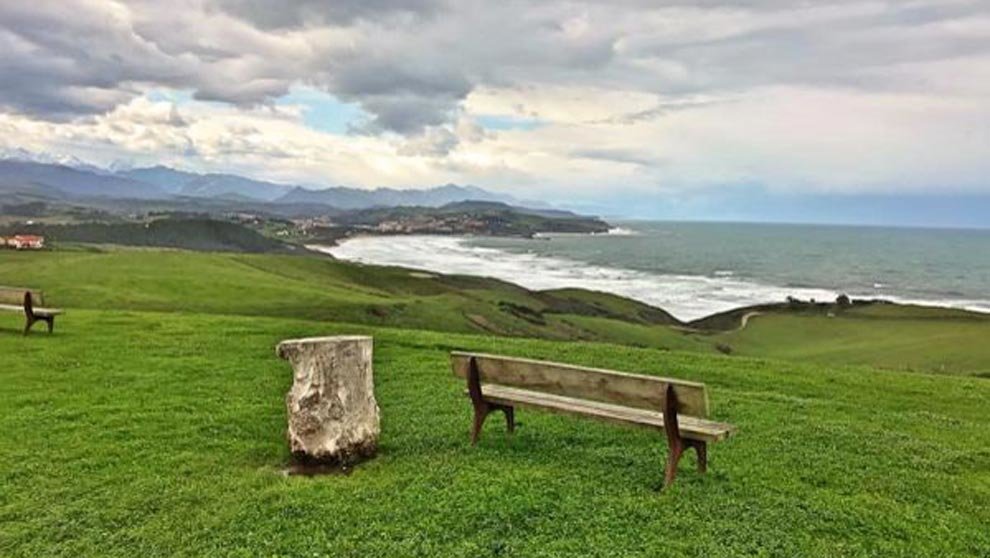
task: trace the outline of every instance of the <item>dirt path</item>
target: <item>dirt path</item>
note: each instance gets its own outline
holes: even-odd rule
[[[746,328],[750,319],[758,315],[762,314],[762,312],[756,311],[751,311],[753,312],[748,312],[744,314],[741,318],[741,322],[739,326],[733,331],[740,331]]]

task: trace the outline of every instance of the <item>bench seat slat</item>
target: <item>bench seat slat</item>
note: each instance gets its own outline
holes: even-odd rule
[[[58,309],[34,307],[32,310],[35,315],[40,316],[50,316],[62,314],[64,310]],[[0,310],[9,311],[24,312],[24,305],[18,305],[0,304]]]
[[[40,317],[53,316],[62,314],[63,310],[59,309],[45,308],[33,308],[32,310],[35,315]]]
[[[653,411],[576,398],[492,384],[482,384],[482,395],[485,400],[498,404],[536,408],[558,413],[590,417],[608,421],[659,429],[663,429],[664,419],[661,411]],[[708,420],[686,415],[678,415],[678,421],[681,435],[685,438],[709,442],[714,442],[726,439],[736,429],[732,425]]]

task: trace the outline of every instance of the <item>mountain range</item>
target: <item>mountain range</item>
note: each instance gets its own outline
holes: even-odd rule
[[[232,174],[202,174],[178,170],[163,166],[118,170],[52,161],[29,160],[22,158],[0,158],[0,192],[8,199],[26,200],[75,201],[88,199],[169,200],[207,199],[218,201],[255,202],[286,206],[316,205],[348,210],[378,207],[411,206],[439,207],[451,203],[466,201],[486,201],[519,204],[515,198],[476,187],[451,184],[422,189],[401,189],[389,188],[363,189],[337,186],[325,189],[310,189],[300,186],[263,181]]]

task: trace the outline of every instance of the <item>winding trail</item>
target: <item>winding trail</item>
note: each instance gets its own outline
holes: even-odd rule
[[[754,317],[763,313],[758,311],[752,311],[746,313],[742,315],[740,325],[733,331],[740,331],[746,328],[748,324],[750,319]]]

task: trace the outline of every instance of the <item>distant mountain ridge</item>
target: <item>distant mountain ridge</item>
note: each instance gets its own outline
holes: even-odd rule
[[[157,199],[167,197],[167,193],[157,185],[111,174],[100,174],[59,164],[41,163],[9,159],[0,161],[0,191],[29,194],[37,192],[41,197],[92,198],[112,198]]]
[[[423,190],[402,190],[391,188],[380,188],[369,190],[341,187],[334,187],[323,190],[312,190],[300,187],[295,188],[274,201],[278,203],[314,203],[331,206],[346,210],[379,207],[414,206],[438,207],[457,202],[468,201],[488,201],[508,203],[515,202],[514,198],[490,192],[477,187],[448,184]]]
[[[203,174],[180,171],[163,166],[133,169],[117,173],[133,179],[156,184],[171,194],[194,197],[225,197],[236,196],[269,202],[277,199],[293,188],[292,186],[242,177],[237,175],[217,173]]]
[[[57,162],[50,156],[32,158],[19,152],[1,152],[0,157],[0,192],[47,199],[60,198],[71,200],[94,198],[165,200],[181,198],[205,198],[219,200],[248,200],[283,205],[316,205],[345,210],[402,206],[438,207],[452,203],[467,201],[487,201],[521,205],[520,201],[511,196],[492,192],[478,187],[450,184],[422,189],[406,189],[388,188],[364,189],[338,186],[325,189],[314,189],[247,178],[238,175],[217,173],[201,174],[159,166],[117,170],[96,168],[78,161]]]

